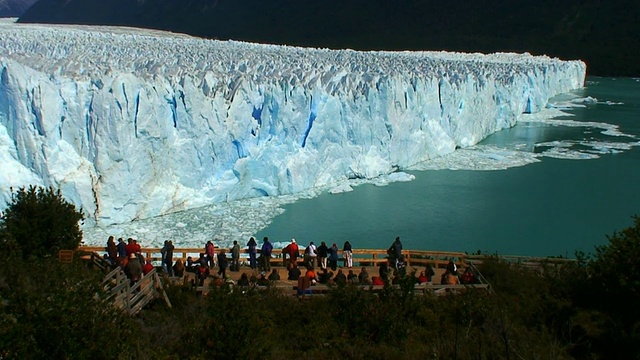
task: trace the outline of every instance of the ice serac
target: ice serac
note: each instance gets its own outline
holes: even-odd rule
[[[0,189],[6,203],[11,187],[33,184],[58,186],[66,197],[84,209],[89,219],[100,224],[125,222],[212,203],[250,197],[289,194],[351,178],[373,178],[474,144],[493,132],[514,125],[520,114],[541,110],[551,96],[584,86],[585,63],[519,54],[468,54],[437,52],[364,52],[299,48],[206,40],[176,34],[120,28],[23,25],[4,21],[0,26]]]

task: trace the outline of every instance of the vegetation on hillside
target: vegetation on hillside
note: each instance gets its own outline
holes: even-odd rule
[[[126,316],[104,300],[100,282],[103,274],[82,264],[78,258],[72,264],[60,264],[51,256],[27,261],[4,250],[0,253],[0,358],[134,359],[223,358],[263,359],[281,358],[412,359],[583,359],[636,358],[640,355],[640,311],[633,307],[638,301],[640,285],[636,275],[640,264],[640,218],[634,217],[634,226],[615,233],[588,258],[580,253],[576,262],[533,269],[487,256],[479,269],[492,285],[492,292],[477,289],[443,296],[415,295],[409,277],[399,289],[388,287],[376,294],[351,286],[337,288],[327,295],[302,300],[286,296],[276,290],[239,289],[232,286],[213,288],[207,296],[197,296],[189,286],[170,286],[167,290],[174,308],[168,309],[161,300],[150,305],[135,318]],[[72,212],[63,223],[68,225],[78,218]]]

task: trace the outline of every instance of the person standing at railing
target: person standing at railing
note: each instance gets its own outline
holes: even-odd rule
[[[395,240],[387,251],[388,254],[390,258],[391,266],[395,269],[397,269],[398,263],[400,261],[402,254],[402,244],[400,240],[400,237],[396,237]]]
[[[118,258],[123,259],[125,259],[127,256],[126,245],[123,239],[124,238],[120,238],[119,237],[117,246]]]
[[[133,238],[129,237],[127,240],[127,243],[125,248],[126,250],[126,256],[129,257],[130,257],[131,254],[135,254],[136,252],[135,246]]]
[[[257,244],[254,238],[255,237],[250,237],[250,238],[247,244],[249,256],[249,262],[251,269],[255,269],[257,266],[257,260],[256,256],[257,252]]]
[[[130,254],[127,264],[125,267],[125,273],[128,277],[130,279],[131,285],[140,280],[142,273],[142,266],[139,261],[135,254]]]
[[[232,249],[231,250],[232,259],[230,271],[239,271],[240,265],[239,259],[240,257],[240,246],[237,241],[234,240]]]
[[[146,275],[154,269],[152,268],[154,268],[149,259],[147,259],[142,267],[143,276],[144,275]]]
[[[331,248],[328,249],[329,266],[334,272],[337,268],[337,263],[339,259],[338,250],[337,244],[334,243]]]
[[[116,260],[118,256],[118,251],[115,242],[114,236],[109,236],[106,248],[107,255],[108,259],[111,263],[112,264],[116,264]]]
[[[315,265],[317,256],[317,249],[314,243],[315,242],[310,242],[308,246],[305,249],[304,256],[306,261],[308,265],[311,269],[315,269]]]
[[[207,257],[209,267],[212,268],[215,266],[215,247],[212,241],[207,241],[206,245],[205,246],[205,253]]]
[[[166,240],[163,247],[161,251],[162,257],[162,265],[165,272],[171,277],[173,276],[173,260],[172,262],[174,248],[175,248],[171,240]]]
[[[228,265],[228,261],[226,255],[225,249],[221,249],[218,254],[218,262],[219,270],[218,274],[223,278],[221,279],[226,279],[226,270]]]
[[[324,240],[318,248],[317,247],[318,253],[318,259],[319,265],[321,269],[325,269],[327,268],[327,264],[328,248],[325,243]]]
[[[261,250],[261,254],[263,270],[265,271],[269,271],[270,269],[270,261],[273,248],[273,247],[268,238],[266,235],[263,239],[263,244]]]
[[[349,241],[346,241],[343,246],[343,252],[344,266],[350,269],[353,265],[352,256],[352,247]]]
[[[292,263],[297,265],[297,258],[299,255],[299,248],[297,244],[295,239],[292,239],[290,244],[286,246],[283,250],[283,254],[284,256],[288,256],[289,260],[289,263]],[[285,259],[283,259],[283,264],[286,268],[287,267],[287,263]]]
[[[161,252],[161,265],[164,272],[168,274],[168,270],[166,266],[166,256],[168,244],[168,240],[165,240],[160,252]]]

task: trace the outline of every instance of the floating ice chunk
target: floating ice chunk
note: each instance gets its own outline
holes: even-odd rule
[[[388,179],[393,182],[406,182],[415,180],[415,176],[414,175],[403,172],[396,172],[388,175]]]
[[[342,184],[329,190],[329,193],[333,194],[337,194],[342,193],[349,192],[353,191],[353,188],[347,183],[343,183],[345,184]]]
[[[575,99],[572,101],[577,104],[594,104],[598,103],[598,100],[596,98],[589,96],[588,97]]]
[[[636,138],[636,135],[626,134],[619,130],[619,126],[601,122],[584,122],[566,119],[548,118],[541,116],[530,116],[528,117],[522,117],[519,121],[519,123],[542,123],[553,126],[580,127],[602,129],[601,133],[605,135],[619,137],[623,137]],[[554,114],[555,116],[564,116],[564,113]]]
[[[599,155],[578,151],[572,150],[566,147],[554,147],[546,150],[540,154],[544,156],[552,158],[563,159],[584,160],[587,159],[595,159],[599,158]]]
[[[415,170],[437,170],[441,169],[460,170],[503,170],[508,168],[522,166],[539,161],[532,152],[498,147],[490,145],[477,145],[470,148],[457,150],[453,153],[418,164],[411,168]],[[515,146],[516,149],[521,146]]]

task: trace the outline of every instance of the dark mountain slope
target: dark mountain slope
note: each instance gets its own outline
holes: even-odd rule
[[[0,0],[0,17],[19,17],[31,6],[38,0]]]
[[[640,1],[631,0],[326,0],[54,0],[40,0],[20,18],[20,22],[31,22],[124,25],[168,30],[206,37],[292,45],[335,48],[403,50],[408,49],[472,51],[490,52],[497,51],[524,51],[570,59],[582,59],[587,62],[590,74],[637,76],[640,72]]]

